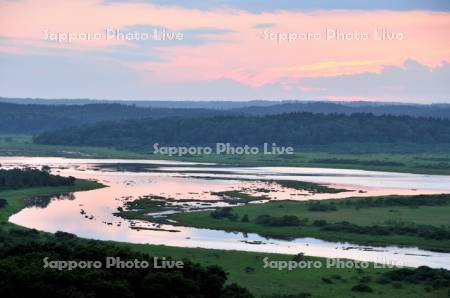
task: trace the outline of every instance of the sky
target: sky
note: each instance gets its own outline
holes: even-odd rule
[[[46,0],[0,0],[0,97],[59,98],[80,98],[128,100],[289,100],[387,101],[427,103],[450,103],[450,0],[432,0],[362,1],[356,0],[322,1],[213,0],[209,1],[145,0],[86,0],[68,1]]]

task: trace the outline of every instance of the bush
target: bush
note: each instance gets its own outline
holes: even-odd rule
[[[4,199],[0,198],[0,208],[2,208],[6,207],[8,203],[6,199]]]
[[[318,227],[322,227],[327,225],[327,221],[325,220],[314,220],[312,224],[314,226]]]
[[[351,290],[355,292],[366,292],[368,293],[373,292],[373,289],[367,285],[365,284],[357,284],[359,285],[355,285]]]
[[[255,297],[246,289],[241,287],[234,283],[231,284],[226,286],[225,286],[220,296],[220,298],[250,298]]]
[[[403,268],[396,270],[390,271],[385,273],[379,278],[378,282],[387,283],[387,281],[400,282],[407,282],[415,284],[424,284],[431,285],[433,289],[437,289],[446,288],[450,287],[450,271],[443,269],[434,269],[424,266],[413,269]]]
[[[56,231],[58,232],[55,232],[54,236],[58,239],[74,239],[78,237],[74,234],[61,231]]]
[[[231,207],[225,207],[212,211],[210,214],[211,217],[215,219],[223,219],[227,218],[234,221],[238,219],[238,215],[233,213]]]
[[[263,215],[259,215],[255,220],[256,223],[260,225],[271,226],[279,227],[290,226],[298,226],[300,225],[300,221],[297,216],[290,216],[286,215],[281,217],[275,217],[265,214]]]
[[[304,253],[298,253],[298,254],[294,256],[292,260],[296,262],[300,262],[301,261],[305,258]]]

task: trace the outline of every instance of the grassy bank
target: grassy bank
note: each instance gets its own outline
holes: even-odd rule
[[[316,211],[312,211],[316,205],[309,202],[281,201],[274,201],[263,204],[251,204],[232,208],[220,218],[220,216],[213,216],[207,211],[203,212],[181,213],[171,215],[170,218],[178,221],[182,225],[204,228],[256,233],[267,236],[284,238],[311,237],[335,241],[349,241],[355,243],[381,245],[387,245],[392,244],[410,246],[417,246],[424,249],[443,251],[450,251],[450,240],[446,235],[442,236],[433,235],[450,232],[450,223],[447,218],[450,211],[450,196],[444,196],[446,202],[435,206],[418,205],[359,206],[357,202],[363,202],[368,199],[347,199],[322,201]],[[298,218],[299,224],[285,224],[278,222],[285,216],[293,216]],[[269,220],[275,218],[275,224],[261,222],[263,215],[269,215]],[[407,201],[412,197],[403,197]],[[419,229],[415,232],[409,230]]]
[[[110,148],[89,147],[57,146],[32,144],[32,136],[0,136],[0,155],[7,156],[56,156],[76,158],[110,158],[133,159],[161,159],[204,162],[219,163],[227,165],[252,166],[285,166],[339,168],[397,172],[450,175],[450,154],[443,150],[432,150],[432,148],[419,148],[415,150],[411,150],[407,147],[398,148],[389,152],[373,146],[356,151],[354,147],[346,147],[340,148],[328,147],[306,148],[298,150],[292,155],[220,155],[186,156],[182,157],[152,154],[152,148],[148,148],[148,152],[135,152],[119,150]]]
[[[106,148],[93,147],[58,146],[33,144],[32,137],[27,135],[14,135],[8,136],[4,135],[0,135],[0,156],[29,156],[52,157],[83,158],[98,158],[141,159],[149,158],[147,154],[143,154]]]
[[[380,284],[379,279],[382,274],[391,270],[371,267],[361,270],[356,269],[326,268],[326,259],[320,258],[304,257],[303,261],[316,261],[322,264],[320,269],[306,269],[280,270],[272,268],[264,268],[264,257],[268,261],[293,261],[293,256],[278,254],[215,250],[195,248],[180,248],[163,246],[130,244],[121,244],[143,252],[158,256],[171,256],[177,259],[187,258],[204,265],[219,265],[229,273],[229,282],[235,282],[247,288],[257,297],[269,297],[280,294],[272,297],[330,297],[331,292],[334,297],[446,297],[448,288],[435,291],[431,291],[422,285],[402,282],[385,284]],[[355,285],[364,283],[374,291],[370,293],[356,292],[351,290]],[[303,294],[311,294],[311,296],[300,296]],[[281,296],[290,294],[299,296]]]

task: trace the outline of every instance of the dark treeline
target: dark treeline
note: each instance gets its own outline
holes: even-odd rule
[[[381,104],[369,103],[365,104],[351,103],[315,102],[295,102],[291,103],[285,103],[274,105],[267,107],[262,106],[246,107],[231,110],[247,115],[261,115],[276,114],[298,112],[306,112],[330,114],[331,113],[347,114],[364,113],[370,113],[376,115],[410,116],[419,117],[450,118],[450,105],[444,104],[421,105],[405,104]]]
[[[419,225],[411,223],[396,223],[392,225],[384,226],[380,225],[364,226],[355,225],[345,221],[334,223],[329,223],[325,221],[321,223],[321,230],[324,231],[335,232],[352,233],[377,236],[400,235],[404,235],[425,238],[425,239],[444,240],[450,240],[450,231],[444,227],[437,227],[429,225]]]
[[[426,195],[404,196],[394,196],[378,197],[360,198],[352,200],[353,199],[346,200],[341,202],[337,202],[338,205],[355,206],[356,208],[373,207],[379,207],[402,206],[411,206],[415,207],[424,206],[434,206],[445,205],[450,204],[450,195],[446,194],[438,194],[436,195]]]
[[[13,189],[18,189],[28,187],[52,186],[73,185],[75,181],[75,177],[64,177],[57,175],[52,175],[47,170],[29,169],[31,168],[19,169],[17,168],[8,170],[4,169],[0,169],[0,190]]]
[[[252,100],[248,101],[204,100],[199,101],[183,100],[170,101],[168,100],[104,100],[82,99],[54,99],[4,98],[0,98],[0,102],[21,104],[38,105],[65,105],[67,106],[101,104],[105,105],[110,104],[120,104],[139,107],[143,107],[175,109],[193,109],[226,110],[235,113],[249,115],[263,115],[295,112],[330,113],[341,113],[345,114],[360,113],[371,113],[377,115],[405,115],[421,117],[450,118],[450,104],[434,104],[390,103],[349,101],[341,102],[294,100]]]
[[[158,143],[162,146],[215,146],[215,143],[229,143],[236,145],[261,146],[265,142],[286,146],[300,147],[307,144],[320,145],[347,143],[396,143],[439,144],[450,143],[450,120],[426,118],[417,118],[406,116],[376,116],[369,114],[354,114],[350,115],[334,114],[290,113],[286,114],[257,117],[249,117],[243,116],[229,117],[185,118],[157,119],[125,120],[118,122],[107,122],[84,126],[79,128],[67,129],[44,133],[35,138],[35,143],[62,145],[79,145],[102,146],[153,151],[152,147],[154,143]]]
[[[304,223],[296,216],[294,215],[286,215],[279,217],[275,217],[270,215],[264,214],[256,217],[255,222],[257,224],[267,226],[277,227],[281,227],[298,226]]]
[[[73,127],[103,121],[112,121],[126,119],[154,118],[171,117],[175,116],[186,117],[197,117],[230,114],[230,112],[201,109],[180,109],[152,108],[138,107],[129,105],[113,104],[66,105],[27,105],[4,103],[0,103],[0,133],[9,134],[32,134],[48,130],[66,127]]]
[[[340,114],[371,113],[375,115],[388,115],[442,118],[450,119],[450,105],[362,105],[319,102],[300,102],[276,104],[276,102],[248,102],[246,107],[245,102],[241,102],[237,105],[231,105],[231,103],[205,105],[205,109],[197,102],[176,102],[172,105],[168,102],[164,105],[150,106],[113,103],[94,102],[90,104],[61,104],[57,105],[45,104],[16,104],[0,102],[0,133],[7,134],[34,134],[49,130],[71,127],[77,127],[82,125],[105,121],[115,121],[127,119],[178,117],[186,117],[190,118],[201,117],[226,116],[259,116],[298,112],[307,112],[323,114]],[[226,108],[228,104],[231,108]]]
[[[436,289],[446,288],[450,287],[450,271],[443,269],[433,269],[425,266],[421,266],[413,269],[409,268],[401,268],[396,270],[390,271],[383,273],[376,283],[385,284],[399,282],[403,281],[412,284],[420,284],[427,285],[429,290]]]
[[[228,276],[220,267],[214,266],[204,267],[183,259],[183,268],[163,269],[154,267],[154,259],[151,255],[135,252],[113,244],[90,240],[81,240],[70,234],[58,231],[52,239],[45,239],[35,230],[13,229],[0,232],[0,297],[112,297],[155,297],[186,297],[249,298],[253,296],[245,289],[234,284],[225,285]],[[85,261],[100,262],[98,268],[57,269],[52,261]],[[133,262],[138,259],[139,264],[146,262],[150,265],[146,268],[120,268],[120,266],[107,267],[107,257],[119,258],[123,261]]]

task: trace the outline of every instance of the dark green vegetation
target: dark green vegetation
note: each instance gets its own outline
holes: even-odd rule
[[[422,104],[381,104],[377,102],[347,102],[343,103],[329,102],[305,101],[269,101],[265,100],[239,101],[171,101],[158,100],[156,101],[110,100],[65,99],[59,100],[31,99],[11,98],[0,98],[0,102],[8,103],[21,104],[31,106],[35,105],[54,106],[77,106],[86,105],[95,106],[111,104],[118,104],[143,108],[166,109],[190,109],[194,110],[198,109],[219,110],[226,111],[238,114],[253,115],[260,115],[277,114],[293,112],[307,112],[328,114],[333,113],[349,114],[356,113],[372,113],[376,115],[406,115],[418,117],[450,118],[450,104],[432,104],[428,105]]]
[[[293,215],[284,215],[280,217],[275,217],[270,215],[264,214],[265,215],[260,215],[255,218],[255,223],[259,225],[268,226],[278,227],[293,226],[299,226],[302,224],[298,217]]]
[[[140,290],[148,290],[155,297],[184,297],[191,292],[178,293],[180,289],[203,293],[207,289],[211,291],[220,289],[222,296],[216,296],[213,291],[204,296],[200,295],[195,297],[248,297],[243,289],[232,284],[237,283],[246,287],[257,297],[329,297],[330,293],[335,297],[359,297],[357,289],[370,288],[369,292],[363,297],[447,297],[449,287],[448,282],[448,271],[425,268],[409,269],[405,275],[404,269],[381,269],[370,267],[366,269],[341,269],[325,267],[325,259],[274,254],[188,248],[108,242],[81,239],[63,232],[58,232],[53,235],[32,230],[14,228],[7,230],[0,226],[0,265],[0,294],[4,297],[15,297],[24,294],[42,297],[45,290],[45,297],[78,297],[79,292],[100,294],[110,288],[109,297],[115,297],[113,293],[123,293],[120,297],[135,297],[135,290],[129,289],[130,285]],[[51,260],[65,260],[70,256],[80,260],[98,260],[104,262],[104,256],[120,256],[122,260],[133,258],[141,260],[153,256],[185,261],[191,271],[187,275],[185,270],[166,270],[162,272],[154,270],[111,270],[81,269],[69,271],[59,271],[52,269],[42,269],[43,258],[48,256]],[[313,261],[322,263],[321,268],[315,269],[280,270],[264,267],[264,258],[276,261]],[[227,273],[225,285],[221,284],[224,276],[221,267]],[[9,292],[14,284],[16,286],[12,296]],[[159,285],[170,285],[169,289],[155,286]],[[215,283],[205,286],[206,281]],[[165,291],[174,289],[169,294]],[[28,282],[27,277],[33,278]],[[205,273],[212,275],[205,277]]]
[[[380,207],[399,206],[408,206],[412,207],[425,206],[431,206],[448,205],[450,199],[449,195],[444,194],[440,195],[427,195],[405,196],[372,197],[361,199],[352,199],[352,198],[339,202],[339,204],[343,204],[347,206],[354,206],[357,208]]]
[[[177,118],[165,119],[155,119],[125,120],[117,122],[106,122],[75,128],[42,133],[34,139],[35,143],[54,145],[68,145],[109,147],[147,151],[152,150],[154,143],[158,143],[162,146],[213,146],[217,143],[229,143],[236,145],[261,146],[265,142],[275,143],[279,145],[299,148],[304,145],[321,145],[345,143],[394,143],[441,144],[450,143],[450,119],[415,118],[407,116],[375,116],[371,114],[355,114],[349,115],[331,114],[292,113],[257,117],[240,116],[232,117]]]
[[[217,219],[228,219],[234,221],[235,221],[238,219],[238,215],[233,213],[231,207],[223,207],[225,208],[220,208],[211,212],[210,215],[212,218]]]
[[[242,203],[248,203],[252,201],[267,200],[268,198],[264,196],[258,196],[250,195],[241,191],[237,190],[233,190],[229,191],[213,192],[210,194],[222,197],[225,202],[233,204]]]
[[[135,219],[155,221],[157,222],[164,221],[164,219],[153,217],[147,214],[169,210],[182,210],[178,207],[168,205],[172,199],[159,196],[150,195],[152,196],[144,196],[132,201],[125,202],[123,206],[118,208],[118,212],[114,213],[117,216],[127,219]],[[228,190],[230,191],[211,192],[211,194],[221,197],[221,201],[231,204],[247,204],[255,201],[270,200],[270,198],[264,195],[257,196],[243,192],[246,190]],[[273,184],[277,184],[287,188],[291,188],[299,190],[305,190],[314,193],[336,193],[347,190],[330,188],[326,186],[314,183],[298,181],[282,180],[270,180],[269,183]],[[210,213],[213,218],[227,218],[231,220],[238,220],[237,216],[231,212],[232,208],[221,208]],[[266,192],[266,189],[259,189],[256,191]],[[204,199],[203,203],[207,203]],[[322,207],[326,205],[321,205]]]
[[[441,269],[439,270],[434,270],[424,266],[414,269],[404,268],[383,273],[383,275],[376,281],[379,283],[385,283],[383,284],[405,281],[411,284],[422,284],[427,285],[429,289],[433,289],[450,288],[450,271]]]
[[[54,175],[50,174],[48,170],[41,170],[28,168],[22,169],[15,168],[17,169],[4,170],[6,169],[0,169],[0,190],[11,189],[16,189],[28,187],[50,186],[54,186],[73,185],[75,181],[75,177],[63,177],[58,175]]]
[[[140,210],[144,209],[148,211],[149,212],[155,212],[160,211],[163,206],[165,201],[166,201],[164,197],[156,196],[143,196],[145,197],[140,197],[139,199],[131,201],[127,201],[124,205],[127,209],[138,209]]]
[[[394,196],[374,198],[354,198],[335,200],[327,200],[319,202],[273,201],[263,204],[252,204],[226,209],[226,216],[215,216],[209,212],[202,212],[175,214],[168,216],[183,225],[232,231],[252,232],[273,237],[289,238],[302,237],[312,237],[337,241],[347,241],[364,244],[384,245],[395,244],[399,245],[416,246],[426,249],[442,251],[450,251],[450,222],[448,216],[450,209],[450,195],[426,195],[422,196]],[[223,213],[220,209],[214,212],[219,214]]]
[[[49,101],[29,99],[11,99],[10,102],[29,103],[29,105],[0,103],[0,134],[0,155],[53,156],[111,158],[173,159],[178,158],[152,154],[152,143],[186,145],[193,143],[210,143],[215,141],[254,144],[260,147],[262,141],[285,146],[294,145],[298,147],[295,155],[219,155],[187,156],[180,159],[238,165],[265,166],[294,166],[348,168],[434,174],[450,174],[450,144],[443,144],[442,134],[449,135],[442,126],[450,127],[439,119],[449,119],[449,105],[381,105],[374,103],[361,104],[357,103],[285,102],[255,102],[136,102],[126,105],[89,100]],[[19,133],[36,134],[48,130],[46,136],[36,138],[42,142],[62,145],[32,144],[32,138],[13,135]],[[66,128],[74,135],[62,136],[56,132],[54,136],[48,131]],[[99,130],[104,124],[95,123],[113,120],[111,130]],[[317,114],[296,114],[280,115],[280,113],[311,112]],[[124,128],[117,120],[135,119],[124,123]],[[137,123],[144,125],[136,130],[133,126]],[[78,129],[68,129],[81,126],[82,135]],[[168,130],[152,133],[159,128]],[[87,144],[91,147],[81,147],[80,143]],[[372,113],[378,117],[360,113]],[[105,147],[93,147],[94,143]],[[217,119],[217,124],[208,125]],[[407,116],[432,118],[412,118]],[[218,130],[219,134],[209,132]],[[192,128],[197,123],[201,126]],[[164,117],[171,120],[160,120]],[[183,134],[180,139],[177,133]],[[182,130],[177,129],[182,124]]]
[[[62,233],[55,233],[55,240],[23,243],[13,244],[9,241],[0,247],[0,296],[5,297],[24,297],[28,296],[39,297],[162,297],[253,297],[247,290],[234,284],[226,285],[227,276],[223,269],[216,266],[203,267],[187,260],[183,260],[183,268],[167,269],[154,268],[154,258],[147,254],[140,253],[105,243],[90,241],[83,242],[76,239],[71,240],[73,235]],[[66,260],[79,261],[100,261],[103,267],[94,269],[87,269],[61,270],[50,268],[43,269],[45,257],[50,261]],[[150,264],[149,268],[144,269],[140,268],[129,269],[111,268],[106,268],[106,261],[107,257],[118,257],[123,261],[131,261],[138,260]]]
[[[344,192],[348,191],[344,189],[331,188],[327,186],[315,183],[309,182],[290,180],[273,180],[272,182],[280,185],[283,187],[290,188],[298,190],[304,190],[313,193],[336,193]]]
[[[396,223],[386,226],[377,225],[369,226],[360,226],[344,221],[330,224],[320,224],[321,231],[325,231],[349,233],[378,236],[389,236],[402,235],[422,238],[427,239],[447,241],[450,240],[450,232],[449,228],[443,228],[426,225],[417,225],[413,223]]]
[[[127,219],[134,219],[149,220],[156,221],[156,219],[151,217],[147,215],[149,213],[162,211],[167,210],[166,205],[167,201],[165,198],[157,196],[147,196],[145,197],[141,197],[135,200],[125,202],[123,207],[118,207],[118,212],[114,213],[114,215]]]
[[[364,105],[360,105],[352,103],[313,102],[312,102],[294,102],[290,103],[284,103],[263,107],[253,106],[240,108],[239,111],[248,115],[259,115],[276,114],[298,112],[307,112],[325,114],[331,114],[336,113],[343,114],[366,113],[370,113],[376,115],[413,116],[418,117],[450,118],[450,105],[446,104],[441,105],[437,104],[427,105],[398,105],[394,104],[380,105],[368,103]]]
[[[26,105],[6,103],[0,103],[0,133],[5,134],[31,134],[53,129],[74,127],[87,124],[104,121],[112,121],[124,119],[158,118],[167,117],[195,117],[221,115],[228,114],[223,111],[219,111],[199,109],[178,109],[148,108],[117,104],[100,104],[78,105]]]

